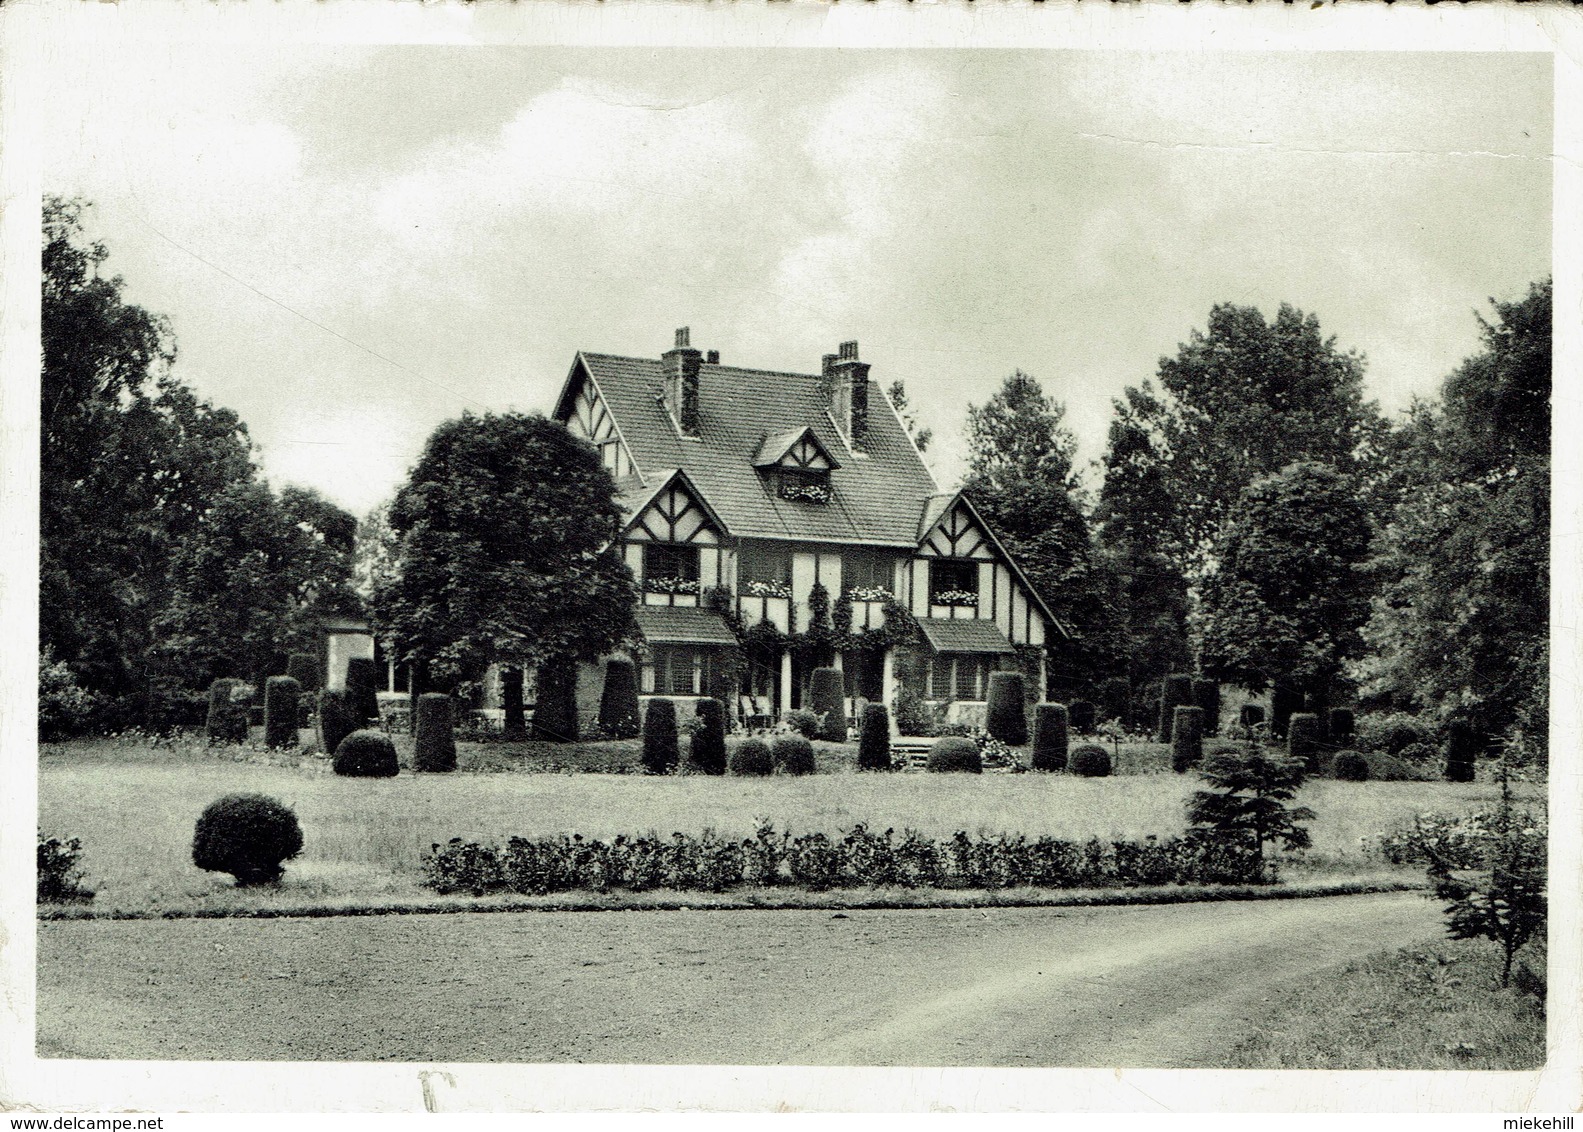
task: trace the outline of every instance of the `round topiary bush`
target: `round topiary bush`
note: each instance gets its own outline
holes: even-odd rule
[[[360,725],[377,722],[379,718],[377,694],[378,683],[376,662],[370,657],[358,657],[348,660],[344,684],[347,695],[347,703],[356,716]]]
[[[1072,733],[1080,735],[1093,734],[1096,724],[1096,708],[1094,703],[1088,701],[1078,700],[1067,706],[1070,729]],[[1035,724],[1035,733],[1037,733],[1037,718]]]
[[[351,732],[336,747],[332,767],[336,775],[358,777],[392,777],[398,775],[399,769],[396,750],[390,737],[380,730],[364,729]]]
[[[774,740],[771,750],[773,767],[781,774],[796,775],[814,774],[817,768],[812,743],[802,735],[780,735]]]
[[[413,761],[413,770],[421,772],[446,772],[454,770],[457,764],[454,730],[452,697],[444,693],[423,693],[418,698],[416,731]]]
[[[1340,780],[1361,782],[1370,779],[1370,767],[1366,758],[1357,751],[1345,750],[1337,754],[1332,763],[1332,776]]]
[[[293,811],[272,798],[257,794],[231,794],[218,799],[206,808],[196,823],[192,848],[192,862],[202,870],[230,873],[240,887],[279,881],[284,862],[297,856],[304,845],[301,828]]]
[[[1023,674],[1016,672],[995,672],[990,674],[986,713],[986,730],[990,736],[1014,747],[1028,743],[1028,732]]]
[[[844,684],[841,670],[834,668],[817,668],[810,674],[809,701],[812,712],[821,719],[817,737],[832,742],[843,743],[847,738],[847,724],[844,705]]]
[[[1195,706],[1178,706],[1174,711],[1172,738],[1172,770],[1178,773],[1183,773],[1202,762],[1203,754],[1202,742],[1204,713],[1202,708]]]
[[[1242,705],[1239,711],[1239,723],[1246,728],[1251,728],[1263,724],[1266,718],[1265,708],[1259,704],[1249,702]]]
[[[760,739],[751,738],[742,742],[731,754],[729,768],[732,775],[747,776],[762,776],[772,774],[773,764],[770,747]]]
[[[819,718],[814,712],[804,709],[793,709],[785,713],[784,722],[797,733],[810,740],[820,737],[821,728]]]
[[[645,712],[642,735],[643,741],[641,759],[646,772],[653,774],[668,774],[677,766],[679,759],[677,721],[674,701],[664,698],[655,698],[648,701]]]
[[[1085,745],[1075,748],[1070,754],[1070,769],[1073,774],[1084,777],[1106,777],[1112,774],[1111,756],[1101,747],[1093,745]]]
[[[1062,705],[1054,703],[1040,703],[1035,708],[1031,758],[1032,769],[1036,771],[1058,772],[1066,769],[1068,764],[1069,726],[1070,718],[1068,709]]]
[[[1287,733],[1287,753],[1290,758],[1301,761],[1308,773],[1316,773],[1319,768],[1318,762],[1320,750],[1319,720],[1313,713],[1295,712],[1288,718]]]
[[[926,768],[930,773],[982,773],[982,758],[978,746],[973,740],[958,736],[946,736],[935,741],[928,754]]]
[[[698,726],[691,736],[688,761],[688,767],[692,772],[713,775],[723,775],[726,769],[725,722],[725,707],[718,699],[706,698],[696,702],[695,709]]]
[[[1329,715],[1329,728],[1331,741],[1339,744],[1349,741],[1355,736],[1356,722],[1354,712],[1348,708],[1331,708]]]
[[[890,719],[888,710],[883,704],[871,703],[865,706],[862,714],[858,758],[858,767],[862,770],[892,770],[890,744]]]
[[[1175,707],[1193,704],[1193,680],[1190,674],[1171,674],[1164,678],[1161,685],[1160,706],[1156,741],[1166,743],[1170,741],[1173,724]]]
[[[326,754],[333,756],[344,739],[358,728],[359,724],[348,704],[344,690],[327,690],[320,693],[318,716],[320,749]]]
[[[272,749],[294,749],[299,744],[299,724],[300,720],[299,701],[301,688],[298,681],[288,676],[271,676],[266,680],[264,714],[264,736],[266,746]]]
[[[1218,733],[1221,710],[1221,701],[1220,686],[1217,681],[1205,678],[1195,678],[1192,683],[1192,703],[1203,711],[1202,726],[1202,735],[1212,736]]]
[[[604,685],[602,691],[599,712],[599,724],[604,733],[613,738],[633,738],[641,734],[640,705],[635,664],[627,658],[612,658],[606,662]]]
[[[245,685],[243,681],[235,678],[224,677],[214,680],[209,691],[209,706],[205,726],[206,740],[209,745],[224,744],[245,744],[248,738],[248,705],[238,699],[239,692]]]

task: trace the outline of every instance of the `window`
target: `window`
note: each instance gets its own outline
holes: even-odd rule
[[[646,694],[662,695],[693,696],[701,694],[701,689],[709,686],[710,676],[707,651],[685,646],[653,645],[650,650],[650,657],[643,667],[643,689]]]
[[[644,588],[650,592],[697,593],[699,578],[699,552],[697,547],[664,543],[645,543],[643,550],[643,574]]]
[[[598,445],[602,466],[619,478],[620,454],[620,440],[610,439]]]
[[[789,586],[791,581],[791,555],[783,548],[750,543],[742,546],[740,553],[739,572],[739,588],[746,593],[750,584],[757,583],[762,586]]]
[[[987,695],[989,676],[995,669],[996,657],[986,654],[962,653],[941,653],[934,656],[929,667],[927,698],[935,700],[983,700]]]
[[[937,559],[930,559],[930,602],[936,605],[978,605],[978,564],[972,560]]]
[[[819,470],[780,468],[778,493],[781,498],[793,501],[820,504],[828,503],[831,497],[829,471]]]
[[[847,593],[883,590],[888,593],[894,591],[894,558],[873,551],[858,550],[844,553],[842,557],[842,584]]]

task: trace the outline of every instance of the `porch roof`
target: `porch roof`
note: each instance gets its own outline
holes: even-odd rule
[[[1016,651],[1009,640],[990,619],[973,619],[917,618],[917,622],[931,649],[936,652],[953,652],[1007,654]]]
[[[735,635],[718,612],[693,607],[645,606],[636,609],[637,622],[647,642],[664,644],[688,644],[733,646],[738,643]]]

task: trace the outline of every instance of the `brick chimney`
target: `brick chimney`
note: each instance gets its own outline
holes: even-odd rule
[[[674,348],[661,356],[664,372],[664,393],[667,406],[683,435],[698,436],[700,416],[699,401],[699,376],[702,353],[690,347],[690,329],[685,327],[676,329]]]
[[[868,378],[869,364],[858,361],[858,344],[855,340],[841,343],[837,355],[823,355],[821,385],[826,391],[832,416],[854,450],[864,448],[868,431]]]

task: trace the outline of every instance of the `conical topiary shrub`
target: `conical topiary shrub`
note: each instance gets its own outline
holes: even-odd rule
[[[325,754],[333,756],[344,739],[359,728],[360,722],[354,716],[347,703],[347,698],[344,690],[326,690],[319,695],[319,734],[320,748]]]
[[[1028,736],[1024,682],[1021,672],[995,672],[990,674],[986,713],[986,730],[990,736],[1014,747],[1027,744]]]
[[[1096,708],[1094,703],[1077,699],[1068,706],[1069,725],[1072,733],[1079,735],[1086,735],[1095,733],[1096,719]]]
[[[425,693],[418,696],[417,713],[417,727],[413,760],[413,770],[423,772],[445,772],[456,770],[457,756],[455,741],[452,698],[446,693]]]
[[[577,665],[571,659],[564,659],[540,666],[537,672],[536,700],[531,733],[534,740],[560,743],[577,741],[579,732],[576,702]]]
[[[1447,729],[1446,758],[1444,777],[1447,782],[1465,783],[1474,781],[1476,769],[1476,758],[1481,742],[1474,726],[1466,720],[1458,719],[1450,721]]]
[[[760,739],[750,738],[742,742],[731,754],[729,764],[730,774],[742,776],[765,776],[772,773],[773,767],[771,752],[769,746]]]
[[[525,676],[522,667],[513,665],[502,668],[500,675],[503,718],[502,723],[502,738],[507,741],[522,741],[528,737],[524,693]]]
[[[300,686],[294,678],[283,676],[270,676],[266,681],[264,713],[265,746],[274,749],[293,749],[299,744],[299,706]]]
[[[1035,709],[1035,723],[1032,743],[1031,764],[1033,771],[1059,772],[1066,769],[1068,764],[1069,729],[1069,714],[1067,708],[1060,704],[1052,703],[1039,703]]]
[[[1239,723],[1246,728],[1251,728],[1263,724],[1266,719],[1265,708],[1261,704],[1246,702],[1239,708]]]
[[[1320,741],[1318,719],[1313,713],[1295,712],[1288,718],[1287,731],[1287,751],[1290,758],[1301,761],[1307,773],[1313,774],[1319,771]]]
[[[345,681],[348,707],[357,715],[360,725],[377,723],[380,717],[377,695],[378,682],[376,664],[372,658],[356,657],[348,660]]]
[[[675,705],[672,700],[664,698],[653,698],[648,701],[645,712],[643,730],[642,762],[646,771],[652,774],[667,774],[674,770],[679,760],[677,723]]]
[[[1172,738],[1172,769],[1178,773],[1184,773],[1201,762],[1203,755],[1202,745],[1204,712],[1202,708],[1195,706],[1179,706],[1174,710]]]
[[[692,772],[713,775],[722,775],[726,772],[725,716],[724,706],[718,699],[706,698],[696,702],[695,709],[698,725],[692,734],[689,749],[688,767]]]
[[[1202,711],[1202,736],[1212,736],[1218,734],[1221,706],[1220,686],[1217,681],[1205,678],[1194,678],[1192,685],[1192,704],[1198,706]]]
[[[397,755],[392,739],[381,730],[365,729],[352,732],[342,739],[335,752],[332,768],[336,775],[356,777],[394,777],[399,771]]]
[[[1156,741],[1163,743],[1170,742],[1174,720],[1175,707],[1193,704],[1193,678],[1188,674],[1173,674],[1165,677],[1161,685],[1160,705]]]
[[[248,705],[236,698],[239,689],[245,686],[242,680],[229,677],[222,677],[212,682],[209,694],[209,705],[205,728],[206,740],[209,745],[230,744],[245,744],[248,738]]]
[[[847,724],[844,705],[844,684],[841,670],[834,668],[817,668],[811,672],[809,690],[810,709],[821,719],[819,737],[827,741],[841,743],[847,740]]]
[[[887,771],[892,769],[890,745],[890,725],[889,712],[883,704],[870,703],[865,706],[862,717],[858,758],[859,770],[876,770]]]
[[[1271,689],[1271,709],[1269,715],[1269,732],[1272,738],[1284,738],[1288,731],[1288,721],[1293,714],[1302,710],[1303,697],[1301,691],[1278,684]]]
[[[631,738],[640,735],[640,705],[635,666],[631,660],[623,658],[611,658],[605,664],[605,678],[599,710],[599,722],[602,732],[613,738]]]

